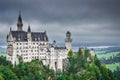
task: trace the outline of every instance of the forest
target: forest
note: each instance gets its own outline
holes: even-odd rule
[[[2,56],[0,56],[0,80],[120,80],[119,74],[118,76],[115,72],[113,72],[107,68],[106,69],[106,65],[101,63],[101,62],[97,57],[96,55],[94,56],[91,55],[89,49],[84,49],[80,48],[77,53],[72,52],[72,50],[69,51],[68,55],[68,59],[67,66],[65,66],[63,71],[59,70],[55,71],[53,69],[49,69],[49,64],[48,66],[44,66],[41,61],[37,59],[30,62],[26,62],[26,63],[22,61],[22,58],[19,59],[21,59],[19,65],[16,65],[14,68],[12,65],[9,61],[6,61],[6,57]]]

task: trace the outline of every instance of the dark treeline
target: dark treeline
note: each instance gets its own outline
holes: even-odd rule
[[[113,52],[120,52],[120,47],[110,47],[106,49],[106,53]]]
[[[100,51],[106,51],[102,53],[97,53],[100,54],[109,54],[111,52],[120,52],[120,47],[110,47],[108,48],[100,49]]]
[[[120,80],[120,66],[118,66],[116,70],[115,72],[114,70],[114,74],[116,74]]]
[[[91,55],[89,50],[88,49],[84,50],[85,49],[79,49],[79,50],[75,55],[72,51],[69,51],[68,56],[68,60],[67,65],[68,66],[64,67],[64,71],[60,71],[60,70],[55,71],[51,69],[49,69],[49,64],[48,66],[44,66],[41,61],[37,60],[34,60],[30,62],[24,63],[23,63],[21,59],[19,65],[16,65],[14,68],[12,67],[10,62],[6,61],[5,57],[1,56],[0,59],[0,80],[120,80],[120,79],[117,75],[116,72],[112,72],[107,68],[106,68],[105,64],[101,64],[100,60],[96,57],[98,56],[93,56]]]
[[[102,58],[100,59],[102,63],[109,64],[116,63],[120,62],[120,52],[119,54],[115,56],[111,56],[110,58],[106,59],[107,58]]]

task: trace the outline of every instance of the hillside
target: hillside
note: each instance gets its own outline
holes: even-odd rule
[[[107,69],[105,64],[101,64],[100,60],[96,57],[98,56],[91,56],[90,52],[89,50],[79,49],[80,50],[76,53],[73,53],[71,50],[68,54],[69,57],[68,58],[67,66],[66,67],[65,66],[63,71],[58,70],[55,72],[54,70],[50,69],[49,70],[49,66],[44,66],[41,61],[37,60],[33,60],[32,62],[23,63],[21,59],[20,61],[21,61],[19,65],[18,65],[13,68],[12,67],[10,62],[6,61],[5,57],[1,56],[0,59],[0,80],[119,80],[119,79],[116,74],[111,71],[108,68]]]
[[[112,46],[114,47],[102,48],[96,49],[95,52],[96,53],[98,58],[99,58],[102,63],[106,64],[107,69],[108,68],[113,72],[119,75],[120,75],[120,47],[118,46]]]

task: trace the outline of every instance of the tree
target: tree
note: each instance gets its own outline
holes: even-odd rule
[[[0,56],[0,65],[12,67],[12,66],[11,62],[6,60],[6,57],[2,56]]]
[[[2,66],[0,66],[0,75],[2,79],[3,77],[3,80],[18,80],[18,78],[14,72],[8,67]]]
[[[73,56],[73,51],[71,49],[68,53],[68,56]]]

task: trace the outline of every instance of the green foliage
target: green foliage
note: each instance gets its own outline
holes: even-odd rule
[[[107,69],[105,65],[101,64],[100,60],[98,59],[96,55],[95,56],[91,56],[90,51],[88,49],[84,50],[85,49],[79,49],[78,53],[74,54],[74,56],[71,56],[68,58],[69,62],[66,73],[64,76],[65,77],[67,73],[67,76],[69,76],[71,80],[77,80],[75,79],[82,80],[115,80],[113,79],[118,80],[116,76],[113,76],[116,74],[114,74],[108,69]],[[92,62],[88,62],[87,59],[88,57],[91,61]],[[65,78],[65,79],[69,79],[67,78]],[[76,56],[78,57],[73,57]]]
[[[19,61],[19,63],[22,63],[23,61],[22,56],[17,55],[17,57]]]
[[[0,67],[0,76],[1,80],[18,80],[17,76],[16,75],[9,67],[1,66]]]
[[[13,68],[8,65],[11,65],[10,62],[6,61],[5,57],[0,57],[0,61],[3,61],[1,62],[0,63],[0,80],[119,80],[116,76],[116,74],[112,73],[107,67],[106,69],[106,65],[102,64],[101,63],[99,59],[98,59],[96,55],[95,56],[91,56],[90,51],[88,49],[84,50],[85,49],[78,49],[80,50],[76,53],[73,53],[72,50],[69,51],[68,56],[68,63],[65,69],[64,73],[59,70],[55,71],[51,69],[49,69],[49,64],[48,66],[44,66],[41,61],[37,60],[34,60],[30,62],[24,63],[22,61],[21,57],[18,56],[20,61],[21,61],[19,65],[17,65]],[[87,59],[88,58],[92,61],[88,61]]]
[[[7,61],[6,62],[6,57],[2,56],[0,56],[0,65],[12,67],[12,66],[11,62]]]
[[[68,56],[73,56],[73,53],[71,49],[68,53]]]

